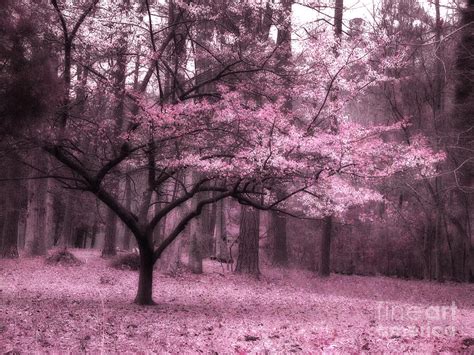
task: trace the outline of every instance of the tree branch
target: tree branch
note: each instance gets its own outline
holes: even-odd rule
[[[159,258],[165,249],[174,241],[185,228],[188,223],[194,218],[200,215],[205,205],[214,203],[218,201],[227,197],[231,196],[232,190],[227,192],[219,195],[199,202],[194,210],[187,214],[175,228],[170,234],[159,246],[155,251],[153,255],[153,261],[156,262]]]

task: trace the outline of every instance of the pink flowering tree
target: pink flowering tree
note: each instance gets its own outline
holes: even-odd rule
[[[278,61],[277,45],[268,35],[271,25],[271,12],[280,10],[267,4],[251,6],[237,3],[225,8],[219,2],[198,6],[186,1],[170,2],[168,23],[153,22],[154,10],[146,0],[137,13],[111,4],[96,10],[96,0],[80,11],[51,1],[60,25],[57,36],[64,39],[64,92],[58,116],[29,137],[62,164],[63,170],[54,177],[67,187],[88,192],[104,203],[133,233],[140,251],[140,268],[136,304],[152,304],[153,265],[207,205],[232,197],[242,204],[298,216],[314,217],[343,211],[349,206],[379,199],[381,195],[370,189],[370,179],[380,179],[405,171],[415,172],[421,177],[433,174],[432,165],[444,157],[434,153],[421,137],[408,145],[392,138],[402,126],[365,126],[353,122],[344,115],[344,107],[372,84],[388,79],[385,74],[388,66],[401,59],[395,58],[387,63],[373,60],[390,43],[389,39],[368,38],[339,49],[335,60],[333,49],[337,44],[334,39],[323,35],[311,36],[301,45],[302,53],[293,61],[282,67]],[[109,44],[127,41],[129,50],[141,51],[142,57],[123,59],[122,68],[136,67],[133,86],[106,65],[107,54],[114,48]],[[132,173],[139,176],[139,201],[133,206],[123,203],[115,186]],[[156,244],[153,239],[154,230],[169,215],[184,205],[189,206],[169,232]],[[91,73],[84,81],[74,77],[71,62],[75,57],[78,65]],[[85,92],[92,97],[82,112],[71,114],[76,99],[88,97]],[[211,69],[201,72],[190,64],[205,61]],[[251,35],[249,18],[259,25],[259,36]],[[90,48],[99,48],[96,61],[87,60]],[[171,182],[176,186],[172,198],[163,194]],[[110,108],[105,113],[91,109],[92,104]],[[153,195],[160,195],[160,209],[154,209]],[[209,38],[202,38],[200,31],[209,31]],[[108,102],[94,101],[96,94]],[[79,40],[81,51],[73,46]],[[69,21],[75,22],[71,34]],[[337,88],[338,94],[331,98]]]

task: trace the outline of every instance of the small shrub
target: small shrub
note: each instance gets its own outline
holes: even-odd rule
[[[135,253],[129,253],[121,255],[120,255],[114,258],[111,263],[111,266],[117,269],[124,270],[139,270],[140,264],[140,262],[139,255]]]
[[[82,261],[81,261],[70,252],[67,250],[58,250],[53,252],[46,260],[46,264],[52,265],[71,266],[78,266],[82,264]]]

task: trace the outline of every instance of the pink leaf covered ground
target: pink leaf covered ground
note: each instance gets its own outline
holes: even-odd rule
[[[160,353],[195,352],[216,353],[340,351],[357,353],[363,351],[429,352],[438,351],[469,353],[474,350],[474,285],[446,283],[442,285],[420,281],[407,281],[387,278],[334,275],[327,279],[320,279],[310,272],[264,268],[262,278],[257,280],[224,272],[218,262],[205,261],[205,275],[193,275],[185,273],[175,277],[155,274],[154,295],[157,306],[142,307],[132,304],[136,289],[137,272],[112,269],[96,252],[73,250],[84,263],[73,267],[45,265],[44,259],[0,260],[0,351],[35,352],[141,352]]]

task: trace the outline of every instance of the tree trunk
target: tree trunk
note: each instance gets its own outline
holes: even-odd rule
[[[47,186],[47,179],[38,179],[37,176],[43,173],[32,170],[30,178],[28,181],[28,193],[27,216],[25,242],[25,250],[27,255],[32,256],[39,256],[46,255],[45,233],[46,231],[46,208]],[[46,167],[46,164],[41,164],[46,158],[42,156],[40,150],[37,150],[32,153],[32,164],[36,165],[40,164],[39,169],[44,171]]]
[[[131,211],[132,203],[132,192],[131,181],[131,177],[127,174],[126,178],[125,189],[125,206],[127,210]],[[126,225],[124,227],[124,231],[123,246],[124,250],[129,250],[130,248],[130,244],[132,236],[132,233]]]
[[[202,251],[204,235],[204,225],[203,216],[201,215],[194,219],[190,222],[189,247],[189,256],[188,263],[190,268],[193,273],[197,274],[201,274],[203,271],[203,253]],[[191,200],[191,206],[190,210],[194,210],[201,199],[200,197],[196,196]],[[194,173],[192,177],[193,181],[198,181],[200,177],[198,174]]]
[[[214,232],[214,247],[213,256],[218,260],[224,262],[230,262],[230,255],[227,243],[228,238],[227,233],[225,213],[225,200],[221,200],[217,202],[216,217]]]
[[[248,206],[242,206],[239,237],[239,246],[237,262],[235,272],[240,273],[245,273],[257,276],[260,274],[259,265],[259,211]]]
[[[156,192],[155,197],[153,212],[155,215],[159,213],[161,208],[161,206],[160,199],[164,198],[162,188],[163,190],[163,186],[160,186]],[[155,245],[159,245],[159,244],[163,238],[162,231],[162,221],[160,221],[155,227],[153,233],[153,244]]]
[[[163,273],[173,275],[177,272],[181,264],[182,244],[189,234],[189,228],[186,228],[181,235],[170,244],[163,252],[157,262],[158,269]],[[159,224],[163,227],[162,234],[164,237],[169,235],[176,226],[179,216],[185,213],[185,206],[180,206],[166,216]]]
[[[96,237],[99,229],[99,223],[97,219],[98,218],[96,218],[93,225],[91,232],[91,237],[90,248],[93,249],[95,248]]]
[[[190,238],[189,253],[189,266],[191,270],[194,274],[202,274],[203,270],[203,262],[200,242],[199,239],[201,237],[200,233],[202,230],[202,220],[199,218],[195,218],[197,219],[191,223],[196,226],[191,228]]]
[[[47,249],[51,248],[54,244],[55,224],[57,220],[55,214],[53,189],[54,191],[55,181],[49,177],[46,182],[47,193],[46,196],[46,216],[45,237],[45,241]],[[48,157],[49,162],[51,159],[51,157]]]
[[[465,210],[457,217],[466,231],[464,273],[464,277],[468,279],[472,277],[473,269],[469,265],[472,261],[472,247],[474,234],[472,233],[473,209],[468,207],[473,206],[474,176],[474,161],[472,157],[474,146],[473,114],[474,110],[474,35],[471,24],[474,20],[474,0],[467,0],[466,7],[461,10],[461,22],[459,26],[461,30],[461,37],[457,47],[456,60],[456,77],[454,95],[454,107],[449,121],[452,130],[450,134],[453,139],[448,151],[451,159],[455,164],[455,180],[457,187],[458,200]]]
[[[117,214],[109,208],[107,210],[106,224],[106,228],[104,240],[104,247],[102,251],[102,257],[111,257],[116,255],[116,244],[117,222]]]
[[[7,221],[4,225],[3,232],[3,240],[1,254],[1,258],[18,258],[18,249],[17,245],[18,233],[18,226],[20,214],[19,209],[15,208],[10,210],[6,214]]]
[[[441,282],[445,281],[444,280],[441,259],[442,261],[442,243],[441,216],[441,212],[437,211],[436,221],[435,238],[435,248],[434,263],[435,277],[436,281]]]
[[[70,243],[72,230],[73,218],[74,212],[73,214],[74,204],[74,197],[72,191],[65,191],[64,196],[65,194],[65,204],[64,208],[65,210],[63,220],[61,224],[59,235],[58,246],[61,248],[66,249]]]
[[[342,36],[343,20],[344,4],[344,0],[335,0],[335,8],[334,25],[334,29],[335,35],[339,38]]]
[[[5,224],[7,220],[7,209],[6,205],[3,200],[2,202],[0,199],[0,254],[1,254],[3,246],[3,231]],[[1,192],[5,195],[9,192],[7,191],[1,191],[4,189],[0,189],[0,193]]]
[[[287,232],[286,230],[287,220],[285,216],[278,212],[274,211],[271,215],[272,231],[273,231],[274,243],[273,264],[280,266],[287,266],[288,262],[287,241]]]
[[[154,305],[155,303],[152,298],[153,280],[154,263],[153,262],[153,251],[148,247],[139,247],[140,253],[140,264],[138,286],[137,294],[134,302],[139,305]]]
[[[319,270],[319,275],[322,277],[326,277],[330,275],[330,261],[332,232],[333,216],[327,216],[324,220],[324,224],[323,231],[321,239],[321,252]]]
[[[330,275],[330,254],[332,234],[332,228],[333,216],[327,216],[324,220],[323,234],[321,240],[321,250],[319,270],[319,276],[326,277]],[[334,32],[340,43],[342,36],[343,14],[344,0],[335,0],[334,25]],[[329,123],[330,129],[333,133],[337,133],[338,129],[338,121],[336,116],[332,115]],[[330,98],[332,102],[337,100],[337,88],[335,88],[333,93]],[[340,56],[339,55],[337,46],[334,51],[336,57]]]
[[[431,269],[432,262],[431,258],[432,254],[432,234],[430,230],[431,226],[430,225],[431,222],[428,220],[426,225],[424,229],[424,243],[423,247],[424,261],[424,279],[427,280],[431,280],[432,276],[432,267]]]
[[[1,244],[0,257],[7,258],[18,258],[18,230],[20,218],[20,208],[19,195],[23,189],[19,180],[13,180],[21,175],[21,165],[15,155],[13,158],[7,160],[8,167],[6,176],[12,180],[6,182],[5,203],[3,213],[3,224],[0,230],[0,238]]]
[[[202,228],[201,249],[202,257],[205,258],[211,256],[213,249],[213,239],[215,227],[216,219],[216,203],[211,205],[206,205],[203,209],[202,213],[199,217],[202,221]],[[205,198],[211,197],[209,192]]]

